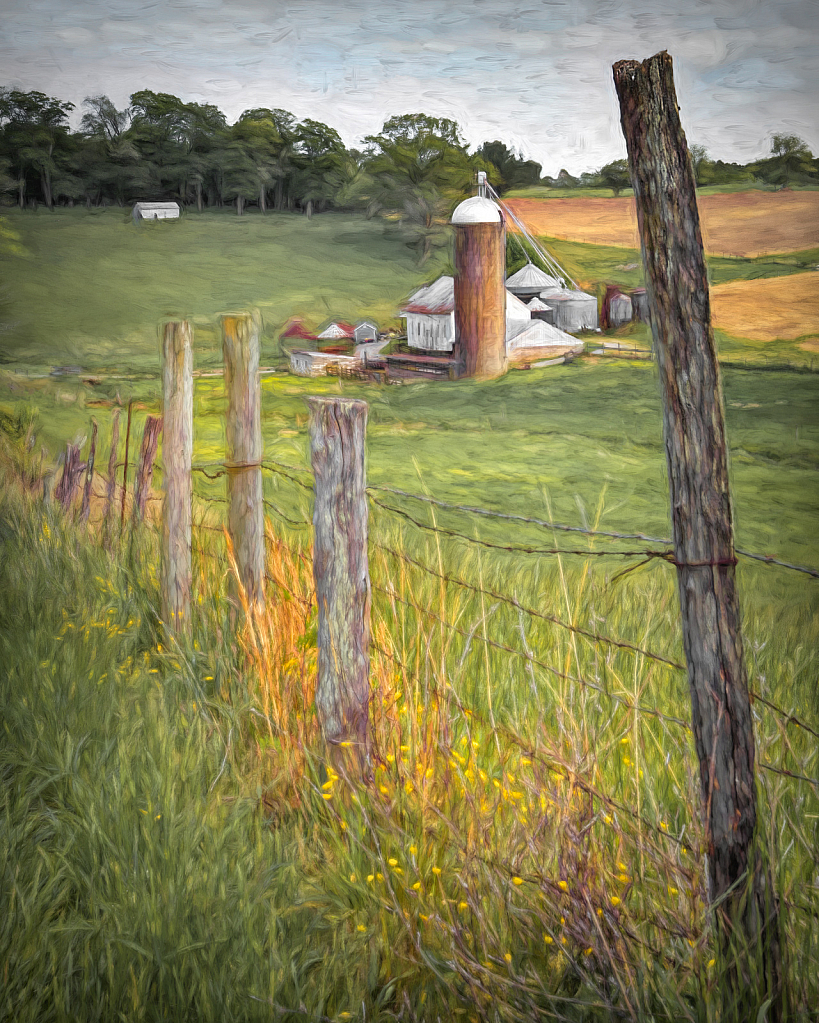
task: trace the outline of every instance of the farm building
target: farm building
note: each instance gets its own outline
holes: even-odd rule
[[[553,308],[553,324],[561,329],[570,333],[583,330],[596,330],[599,325],[597,298],[582,291],[562,288],[542,290],[540,298]]]
[[[428,351],[452,352],[455,339],[455,327],[454,312],[455,308],[454,277],[444,275],[431,284],[423,287],[413,294],[400,314],[407,322],[407,342],[410,347]],[[529,309],[514,295],[507,292],[506,313],[506,332],[508,338],[531,319]]]
[[[542,291],[549,288],[562,288],[563,281],[550,276],[545,273],[530,262],[518,271],[506,279],[506,289],[525,301],[539,296]]]
[[[376,325],[368,321],[363,321],[356,325],[353,333],[355,342],[359,344],[364,342],[377,340],[378,334],[378,329]]]
[[[331,322],[323,331],[316,336],[319,341],[340,340],[349,340],[353,338],[355,329],[352,325],[344,322]]]
[[[145,220],[176,219],[180,217],[180,206],[175,202],[138,202],[134,205],[133,212],[134,221]]]
[[[538,297],[534,297],[526,304],[532,318],[543,320],[550,323],[553,318],[553,311],[551,307],[544,302]]]

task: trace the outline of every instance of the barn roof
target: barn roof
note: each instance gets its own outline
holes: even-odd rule
[[[561,347],[578,345],[577,339],[543,320],[539,319],[533,319],[527,323],[522,325],[521,329],[507,339],[507,345],[513,348],[521,348],[543,346],[557,346]]]
[[[171,201],[151,202],[139,201],[135,203],[135,208],[142,210],[147,210],[170,209],[179,210],[179,205],[175,202]]]
[[[402,316],[408,313],[433,314],[442,314],[454,312],[454,276],[443,275],[431,284],[426,285],[411,295],[406,305],[401,311]]]
[[[316,340],[316,336],[307,329],[301,319],[293,318],[280,335],[281,338],[293,338],[305,340]]]
[[[558,287],[559,283],[555,278],[551,277],[542,271],[532,263],[527,263],[524,267],[507,279],[506,286],[513,290],[535,290],[550,287]]]
[[[330,323],[322,332],[317,335],[317,340],[333,340],[341,338],[350,338],[354,332],[354,328],[351,324],[341,321]]]
[[[577,290],[556,287],[554,288],[546,289],[540,293],[540,297],[549,303],[570,302],[592,302],[597,303],[597,298],[587,293]]]

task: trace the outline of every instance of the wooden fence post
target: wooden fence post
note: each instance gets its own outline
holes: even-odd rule
[[[163,539],[161,589],[162,593],[162,621],[179,626],[188,620],[191,582],[191,471],[193,436],[192,324],[188,321],[171,321],[164,324],[162,331],[163,443]]]
[[[120,410],[116,408],[113,413],[111,444],[107,469],[106,496],[104,515],[103,540],[104,546],[109,547],[113,530],[112,519],[114,512],[116,480],[117,454],[119,440]]]
[[[776,896],[757,819],[754,765],[755,746],[741,633],[721,383],[710,315],[709,294],[692,167],[676,101],[671,57],[664,51],[642,62],[620,60],[613,68],[636,203],[651,320],[664,401],[664,427],[677,577],[692,706],[692,723],[700,769],[701,797],[707,832],[709,896],[713,904],[725,971],[722,989],[726,1019],[754,1019],[769,998],[768,1021],[781,1020],[785,1011]]]
[[[222,332],[225,388],[228,396],[228,408],[226,428],[226,453],[228,508],[228,524],[239,580],[249,605],[260,609],[264,603],[265,543],[261,469],[262,447],[261,424],[261,394],[259,374],[261,319],[257,310],[252,313],[227,314],[222,317]]]
[[[133,524],[138,525],[144,517],[146,501],[150,489],[159,436],[162,425],[162,418],[148,415],[144,427],[139,462],[135,482],[133,506]]]
[[[365,435],[368,407],[365,402],[350,399],[309,397],[310,414],[309,432],[315,485],[313,565],[318,609],[318,674],[315,703],[326,742],[355,741],[362,765],[366,761],[369,744],[369,669],[371,592],[368,565],[368,513],[365,472]]]
[[[86,477],[84,486],[81,517],[83,523],[87,522],[90,514],[90,502],[92,490],[98,426],[96,419],[92,419],[92,433],[86,467]]]
[[[121,509],[120,530],[124,530],[126,508],[127,484],[129,454],[133,401],[131,398],[128,403],[127,419],[123,468],[122,491]]]
[[[67,443],[64,459],[62,475],[55,489],[55,497],[61,504],[65,511],[69,510],[73,501],[82,467],[79,456],[80,449],[78,444]]]

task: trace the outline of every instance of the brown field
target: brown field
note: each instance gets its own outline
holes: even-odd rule
[[[807,273],[748,281],[735,281],[711,288],[711,304],[714,325],[735,336],[759,341],[788,340],[819,333],[819,272]],[[815,350],[815,341],[807,340],[800,346],[807,350]]]
[[[751,191],[700,197],[698,201],[706,251],[713,254],[751,257],[806,249],[819,245],[819,192],[773,192]],[[635,207],[633,197],[603,198],[580,197],[543,200],[518,198],[507,200],[509,206],[535,234],[589,243],[639,247]]]

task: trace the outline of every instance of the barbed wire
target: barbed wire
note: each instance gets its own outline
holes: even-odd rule
[[[669,538],[654,537],[640,532],[631,533],[601,530],[594,530],[583,527],[566,525],[535,517],[511,513],[500,512],[476,506],[463,505],[400,489],[381,485],[369,485],[366,490],[384,492],[406,497],[442,508],[496,519],[521,522],[556,531],[573,532],[588,536],[615,539],[638,539],[647,542],[673,546],[673,541]],[[819,579],[819,570],[811,567],[794,564],[766,554],[762,554],[735,547],[735,553],[747,558],[797,571]],[[667,558],[663,552],[644,551],[643,554],[653,557]],[[409,518],[408,514],[379,502],[380,506]],[[606,552],[614,555],[624,553],[635,556],[629,552]],[[416,525],[424,526],[411,518]],[[594,554],[601,552],[583,552]]]
[[[539,546],[531,546],[516,544],[502,544],[469,535],[440,526],[423,523],[406,511],[387,504],[370,495],[370,500],[380,508],[404,518],[420,529],[462,540],[469,543],[487,548],[515,553],[551,555],[563,555],[587,557],[633,557],[667,559],[671,554],[666,551],[598,551],[587,549],[550,548]]]
[[[467,632],[436,613],[387,589],[376,584],[372,584],[372,589],[382,592],[391,599],[394,599],[439,622],[452,631],[471,641],[476,640],[488,646],[513,655],[540,667],[559,678],[593,690],[629,709],[654,717],[682,728],[687,732],[691,732],[691,727],[686,721],[650,707],[631,701],[612,693],[599,684],[561,671],[553,666],[529,653],[477,634],[473,632]]]
[[[627,533],[590,529],[583,527],[561,524],[535,517],[526,516],[519,514],[494,511],[477,506],[463,505],[444,501],[427,495],[423,495],[396,488],[379,485],[371,485],[367,487],[368,492],[373,490],[402,496],[450,510],[454,510],[481,516],[532,524],[557,531],[572,532],[590,536],[597,536],[615,539],[637,539],[652,543],[658,543],[671,546],[671,539],[654,537],[641,533]]]
[[[528,615],[549,622],[593,641],[628,650],[667,665],[675,669],[685,671],[686,666],[661,655],[652,652],[627,641],[618,640],[569,623],[553,615],[525,606],[514,598],[486,588],[480,587],[451,575],[444,574],[405,554],[378,542],[374,542],[374,546],[393,556],[413,565],[428,574],[444,581],[479,594],[485,595],[514,607]]]

